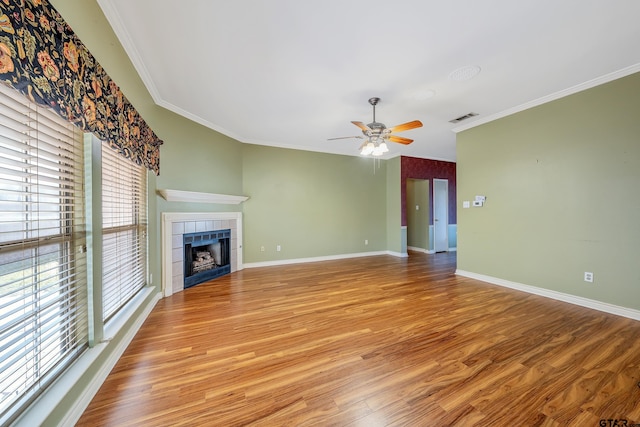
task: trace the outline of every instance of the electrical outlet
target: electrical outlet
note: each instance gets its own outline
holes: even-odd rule
[[[149,277],[149,283],[152,284],[153,284],[153,274],[150,274]]]
[[[276,251],[280,252],[278,251],[281,251],[281,245],[277,245],[276,250]]]
[[[263,246],[261,246],[260,249],[261,252],[264,252],[265,251],[265,247]]]
[[[368,245],[368,239],[365,239],[364,242],[365,245]]]
[[[594,274],[591,272],[584,272],[584,281],[587,282],[593,282],[594,280]]]

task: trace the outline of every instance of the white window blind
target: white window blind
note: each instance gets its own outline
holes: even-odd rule
[[[0,84],[0,424],[47,386],[69,363],[83,351],[88,342],[87,319],[85,228],[83,194],[83,136],[80,130],[65,121],[51,111],[31,103],[16,91]]]
[[[107,321],[140,290],[146,285],[147,255],[147,208],[146,169],[121,156],[104,141],[102,147],[102,199],[103,229],[103,320]]]

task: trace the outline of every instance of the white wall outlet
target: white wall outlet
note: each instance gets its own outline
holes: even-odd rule
[[[476,207],[481,207],[483,206],[483,202],[481,201],[474,200],[473,202],[473,206]]]
[[[594,274],[591,272],[584,272],[584,281],[587,282],[593,282],[594,280]]]
[[[279,251],[277,252],[281,251],[281,245],[277,245],[276,247],[276,251]]]
[[[420,207],[418,206],[420,205],[416,205],[415,209],[417,210],[415,211],[418,211]]]
[[[463,201],[463,208],[470,208],[470,201]]]
[[[264,252],[265,251],[265,247],[263,246],[261,246],[260,249],[261,252]]]
[[[153,274],[149,274],[149,284],[153,284]]]
[[[368,239],[365,239],[364,242],[365,245],[368,245]]]

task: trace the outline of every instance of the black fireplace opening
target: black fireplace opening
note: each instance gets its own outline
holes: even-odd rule
[[[231,229],[220,230],[183,234],[184,250],[184,289],[221,276],[230,273],[231,269],[230,260],[230,253]]]

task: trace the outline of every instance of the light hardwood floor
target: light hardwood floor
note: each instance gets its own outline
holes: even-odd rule
[[[455,276],[455,253],[428,255],[413,252],[408,259],[385,256],[249,269],[194,287],[159,302],[81,418],[78,426],[472,426],[601,426],[601,420],[626,420],[627,426],[640,422],[640,322],[468,279]]]

